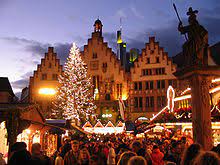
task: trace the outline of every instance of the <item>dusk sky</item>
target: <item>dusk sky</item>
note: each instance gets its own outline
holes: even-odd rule
[[[220,0],[128,0],[113,0],[109,1],[105,0],[0,0],[0,48],[1,52],[0,69],[0,77],[8,77],[13,87],[14,93],[21,92],[21,89],[28,85],[29,78],[33,73],[47,49],[48,46],[54,46],[59,58],[64,62],[68,54],[71,42],[76,42],[78,46],[82,49],[83,45],[87,44],[87,39],[91,37],[94,21],[99,17],[103,24],[104,40],[109,43],[109,46],[115,50],[116,44],[116,32],[120,26],[120,18],[122,18],[122,25],[123,29],[122,34],[123,39],[127,44],[128,48],[136,47],[140,49],[144,48],[144,44],[148,41],[149,36],[155,36],[156,40],[160,42],[160,46],[164,47],[170,56],[174,56],[181,51],[181,45],[184,41],[184,39],[177,30],[178,22],[176,15],[173,9],[172,3],[175,2],[179,12],[180,16],[183,20],[184,25],[188,24],[186,14],[188,7],[192,6],[195,9],[199,10],[198,16],[198,20],[209,32],[209,43],[212,45],[220,41]]]

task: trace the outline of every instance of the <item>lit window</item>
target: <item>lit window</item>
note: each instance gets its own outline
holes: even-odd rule
[[[41,80],[47,80],[47,74],[42,74]]]
[[[58,80],[58,75],[56,74],[52,74],[52,80]]]

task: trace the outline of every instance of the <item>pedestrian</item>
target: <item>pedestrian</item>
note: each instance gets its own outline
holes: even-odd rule
[[[90,155],[86,147],[82,147],[84,148],[80,149],[79,159],[80,165],[89,165]]]
[[[145,157],[139,156],[134,156],[130,158],[128,162],[128,165],[147,165],[147,161],[143,158]]]
[[[129,151],[125,151],[127,152],[122,153],[117,164],[118,165],[127,165],[130,158],[134,156],[138,156],[137,155],[136,153]]]
[[[199,155],[202,150],[202,146],[200,144],[194,143],[196,144],[192,144],[186,149],[185,149],[182,160],[181,165],[192,165],[195,158]]]
[[[77,165],[81,164],[79,162],[79,141],[75,140],[72,140],[71,143],[71,150],[66,153],[64,159],[64,165]]]
[[[220,165],[220,160],[218,156],[219,155],[214,152],[210,151],[205,151],[207,152],[202,152],[198,155],[193,163],[193,165]]]
[[[153,147],[152,154],[151,152],[152,165],[163,165],[164,164],[163,157],[164,159],[164,154],[162,153],[157,145],[154,145]]]
[[[113,145],[110,141],[110,143],[108,143],[109,151],[107,162],[108,165],[115,165],[116,164],[115,161],[116,156],[115,151],[113,147]]]
[[[44,155],[42,151],[41,150],[41,145],[38,143],[33,143],[31,149],[32,156],[31,157],[31,164],[34,165],[49,165],[51,164],[50,159],[48,156]]]
[[[16,142],[16,143],[12,145],[11,150],[11,155],[8,162],[9,165],[29,165],[31,160],[31,155],[29,151],[28,152],[26,148],[27,146],[25,142]]]

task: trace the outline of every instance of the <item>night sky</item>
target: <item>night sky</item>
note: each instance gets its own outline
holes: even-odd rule
[[[21,92],[21,89],[28,85],[29,77],[37,67],[41,59],[47,51],[47,46],[54,46],[59,58],[64,62],[68,54],[71,42],[76,42],[81,49],[87,43],[87,39],[91,37],[94,21],[99,17],[103,24],[104,39],[114,51],[116,47],[116,32],[120,26],[120,18],[122,18],[122,36],[129,49],[135,47],[140,49],[144,48],[144,44],[148,41],[149,36],[155,36],[156,40],[160,42],[160,46],[164,47],[170,56],[174,56],[181,51],[181,46],[185,39],[177,32],[178,21],[175,13],[173,9],[172,3],[175,2],[185,26],[187,23],[187,18],[186,14],[188,7],[192,6],[195,9],[199,10],[198,16],[198,20],[209,32],[209,43],[212,45],[220,41],[220,0],[129,0],[73,0],[0,0],[0,53],[1,57],[0,64],[0,77],[8,77],[13,87],[14,93]]]

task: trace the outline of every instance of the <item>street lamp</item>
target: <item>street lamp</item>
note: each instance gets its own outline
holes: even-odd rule
[[[54,88],[40,88],[38,92],[39,94],[44,95],[55,95],[56,92]]]

